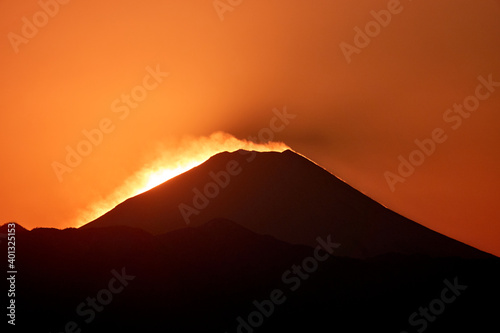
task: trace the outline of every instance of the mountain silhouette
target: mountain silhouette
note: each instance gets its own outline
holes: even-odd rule
[[[468,258],[487,257],[488,254],[429,229],[386,208],[347,184],[308,159],[290,150],[282,152],[252,152],[242,150],[232,153],[226,152],[215,155],[204,163],[172,179],[149,191],[127,200],[97,219],[83,226],[82,229],[123,225],[142,229],[156,235],[190,226],[199,226],[215,218],[227,218],[254,232],[271,236],[292,244],[314,245],[317,237],[331,235],[336,242],[342,244],[338,254],[355,258],[366,258],[390,253],[413,254],[448,257],[453,256]]]
[[[218,154],[199,166],[151,190],[126,201],[96,220],[78,229],[36,228],[30,231],[16,223],[15,256],[17,271],[15,280],[16,326],[8,326],[9,331],[29,332],[223,332],[230,333],[283,332],[318,332],[327,328],[337,332],[361,332],[371,330],[389,332],[426,332],[487,331],[496,324],[499,307],[488,300],[500,298],[500,262],[498,258],[428,229],[389,210],[348,185],[314,163],[290,150],[280,153],[239,152]],[[8,242],[0,242],[0,251],[7,254]],[[0,233],[8,233],[8,224],[0,226]],[[11,282],[6,280],[6,291],[13,288]]]
[[[9,229],[15,229],[16,234],[28,232],[29,231],[20,225],[20,224],[13,222],[9,223],[7,223],[1,226],[0,227],[0,234],[2,234],[6,236],[9,232]],[[13,224],[16,226],[12,227],[12,225]]]
[[[271,236],[257,234],[227,219],[214,219],[200,226],[183,228],[163,234],[153,235],[141,229],[122,226],[62,230],[41,228],[19,233],[16,237],[18,269],[16,284],[17,324],[7,331],[32,332],[216,332],[239,333],[262,332],[316,332],[328,327],[337,332],[359,332],[371,330],[389,332],[415,332],[426,325],[426,332],[487,331],[496,324],[498,307],[487,300],[500,297],[498,282],[500,275],[498,258],[472,259],[434,257],[418,255],[390,254],[367,259],[339,257],[333,253],[315,266],[309,266],[317,253],[314,247],[288,244]],[[428,307],[443,295],[442,289],[453,283],[460,288],[446,295],[454,300],[437,319],[433,316],[430,321],[409,322],[409,317],[423,306]],[[322,246],[321,257],[329,253]],[[0,247],[3,252],[7,244],[1,243]],[[271,303],[271,299],[279,299],[279,303]]]

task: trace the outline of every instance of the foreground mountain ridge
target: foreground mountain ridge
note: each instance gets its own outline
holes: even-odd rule
[[[500,264],[498,258],[474,259],[450,258],[432,258],[428,256],[389,254],[367,259],[337,257],[335,251],[330,257],[324,241],[318,256],[315,247],[288,244],[273,237],[252,232],[232,221],[217,218],[199,226],[179,229],[160,235],[154,235],[141,229],[124,226],[77,229],[36,228],[30,231],[20,229],[16,237],[18,262],[23,263],[16,280],[17,323],[14,332],[65,332],[69,326],[84,332],[156,332],[160,330],[176,332],[251,332],[253,323],[254,332],[289,332],[320,331],[332,326],[337,332],[359,332],[371,330],[391,332],[414,331],[427,327],[426,332],[487,331],[496,323],[497,305],[486,300],[499,297]],[[409,320],[422,306],[429,307],[448,284],[455,283],[461,288],[438,320],[425,322],[422,316],[417,316],[418,322]],[[277,293],[281,295],[279,304],[270,305],[269,300]],[[268,314],[255,325],[256,311]],[[3,252],[7,245],[4,241],[0,246]]]

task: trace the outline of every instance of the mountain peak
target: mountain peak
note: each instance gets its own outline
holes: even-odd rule
[[[466,257],[485,256],[482,252],[428,229],[389,210],[350,186],[310,160],[290,150],[279,152],[260,152],[241,150],[230,153],[226,152],[215,155],[204,163],[176,177],[149,191],[128,200],[106,214],[81,228],[123,225],[140,228],[154,234],[160,234],[190,226],[200,226],[208,222],[225,227],[231,226],[230,220],[253,232],[271,236],[288,243],[315,246],[317,237],[331,237],[332,241],[343,244],[337,254],[354,257],[371,257],[388,253],[419,254],[434,256],[462,256]]]
[[[7,234],[9,231],[9,229],[15,229],[15,232],[18,233],[28,232],[29,230],[26,229],[19,224],[15,222],[8,222],[10,223],[6,223],[1,226],[0,227],[0,233],[3,234]],[[12,226],[13,225],[16,227],[12,228]]]

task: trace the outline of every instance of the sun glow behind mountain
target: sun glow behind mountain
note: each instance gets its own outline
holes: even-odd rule
[[[231,135],[223,132],[217,132],[207,137],[195,138],[186,139],[180,147],[173,150],[168,149],[161,152],[158,157],[131,176],[124,181],[122,185],[115,190],[109,195],[97,201],[79,212],[76,219],[71,225],[79,227],[97,218],[112,209],[117,205],[129,198],[145,192],[201,164],[207,160],[212,156],[224,151],[233,152],[241,149],[259,151],[259,152],[276,151],[281,152],[290,148],[282,142],[278,142],[256,143],[251,141],[238,139]]]

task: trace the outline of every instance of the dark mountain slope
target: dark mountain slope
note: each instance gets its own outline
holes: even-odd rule
[[[8,332],[96,332],[279,332],[319,332],[327,328],[336,332],[382,331],[387,332],[416,332],[422,324],[412,326],[408,319],[412,314],[441,298],[447,281],[464,287],[450,304],[446,304],[443,312],[427,322],[426,332],[489,331],[497,322],[498,305],[490,300],[500,297],[498,259],[433,258],[420,255],[389,254],[364,260],[331,256],[314,265],[315,248],[288,244],[271,237],[257,234],[227,220],[213,220],[199,227],[191,227],[155,236],[138,229],[121,227],[58,230],[54,229],[37,229],[17,235],[17,261],[19,266],[16,283],[17,325]],[[248,322],[258,320],[258,327],[248,329],[242,328],[241,321]],[[279,299],[279,304],[270,305],[269,299]],[[126,280],[125,284],[116,279],[117,275]],[[4,252],[6,244],[1,242],[0,247]],[[259,316],[257,311],[268,314]]]
[[[222,217],[236,221],[247,229],[263,234],[267,234],[290,243],[313,245],[317,236],[331,234],[336,241],[343,244],[340,254],[348,256],[362,258],[395,252],[409,254],[424,254],[435,256],[484,257],[485,253],[426,228],[391,211],[348,185],[314,163],[289,150],[282,153],[256,153],[244,151],[218,154],[203,164],[149,191],[128,200],[83,228],[123,225],[140,228],[152,233],[157,234],[186,227],[187,223],[194,226],[201,225],[214,218]],[[234,171],[230,176],[228,169]]]

